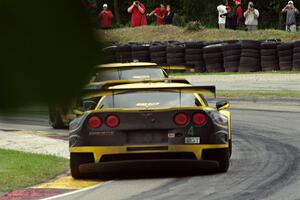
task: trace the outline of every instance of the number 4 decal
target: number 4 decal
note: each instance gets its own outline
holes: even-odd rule
[[[188,135],[189,137],[193,137],[194,135],[194,128],[195,127],[191,126],[188,131]]]

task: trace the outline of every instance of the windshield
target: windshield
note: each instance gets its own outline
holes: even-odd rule
[[[183,106],[192,107],[199,105],[199,101],[197,99],[194,94],[188,93],[168,92],[164,91],[153,91],[149,92],[134,92],[118,94],[114,95],[114,97],[108,96],[104,99],[99,108],[151,108],[172,107],[179,107]]]
[[[144,80],[155,79],[166,78],[166,76],[161,68],[148,68],[142,67],[140,68],[132,68],[118,69],[108,70],[96,73],[96,77],[95,82],[99,82],[111,80]]]

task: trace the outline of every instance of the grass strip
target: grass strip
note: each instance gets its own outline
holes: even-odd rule
[[[67,159],[54,156],[50,155],[43,155],[31,153],[27,153],[18,151],[10,150],[0,149],[0,192],[8,192],[16,189],[23,188],[35,185],[44,182],[49,179],[53,178],[58,175],[62,173],[68,169],[68,163],[69,163]]]
[[[186,31],[185,28],[170,25],[160,26],[145,26],[133,28],[128,27],[124,28],[120,28],[107,30],[98,30],[97,32],[100,40],[118,42],[122,43],[133,42],[163,41],[168,41],[172,40],[181,41],[188,41],[193,40],[198,41],[202,40],[203,41],[230,40],[247,40],[251,39],[253,40],[280,39],[285,42],[300,40],[300,34],[296,33],[290,33],[283,30],[267,29],[251,32],[235,30],[230,30],[228,29],[222,30],[210,28],[206,28],[202,30],[196,31]]]
[[[217,90],[217,97],[232,98],[300,98],[300,91],[294,90]]]
[[[190,72],[174,73],[169,73],[170,76],[197,76],[201,75],[205,76],[210,75],[251,75],[256,74],[254,75],[267,74],[273,75],[280,74],[300,74],[300,71],[275,71],[265,72],[259,71],[261,72],[219,72],[201,73]]]

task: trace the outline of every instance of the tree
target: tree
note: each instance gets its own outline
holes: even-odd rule
[[[113,2],[114,6],[114,12],[116,23],[119,24],[121,23],[120,17],[119,8],[118,0],[114,0]]]

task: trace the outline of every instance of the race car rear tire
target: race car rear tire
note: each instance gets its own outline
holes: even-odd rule
[[[64,123],[63,122],[60,112],[58,112],[58,110],[54,108],[50,107],[49,108],[49,122],[51,126],[55,129],[64,129],[66,127]]]
[[[230,139],[228,140],[229,148],[229,158],[231,158],[232,152],[232,139]]]
[[[229,152],[229,148],[225,149],[220,150],[219,154],[217,156],[217,160],[219,163],[219,172],[222,173],[227,172],[228,170],[230,161],[228,160],[230,159]]]
[[[95,174],[89,173],[82,173],[79,171],[79,167],[81,164],[92,163],[94,162],[93,154],[89,153],[70,153],[70,168],[72,177],[76,179],[81,179],[94,178]]]
[[[222,173],[227,172],[229,167],[230,161],[230,152],[229,148],[223,148],[221,149],[212,149],[204,150],[203,153],[203,159],[206,160],[213,160],[218,162],[219,163],[219,167],[218,172]]]

